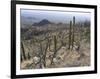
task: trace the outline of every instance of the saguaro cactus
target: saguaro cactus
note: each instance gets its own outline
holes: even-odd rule
[[[54,54],[56,54],[57,46],[57,40],[55,35],[54,37]]]
[[[48,44],[49,52],[51,49],[51,45],[50,47],[51,39],[47,38]]]
[[[23,61],[22,52],[21,54],[21,63]]]
[[[31,57],[29,51],[28,54],[28,59],[32,58]]]
[[[22,50],[23,60],[26,60],[26,57],[24,47],[23,42],[21,42],[21,46]]]
[[[71,40],[72,32],[71,33],[72,25],[72,21],[70,21],[70,25],[69,32],[69,45],[68,49],[70,49],[71,44]]]
[[[44,63],[44,67],[46,67],[46,57],[47,51],[49,44],[49,42],[47,41],[44,51],[43,59]]]
[[[73,18],[73,22],[72,33],[72,48],[73,50],[74,42],[74,34],[75,22],[75,15]]]
[[[42,64],[43,60],[42,58],[43,56],[43,52],[42,43],[40,41],[39,45],[40,43],[40,56],[39,54],[40,60],[40,68],[42,68],[43,64],[42,66],[43,62]]]
[[[51,66],[53,63],[53,59],[56,55],[57,49],[57,40],[55,35],[54,38],[54,52],[53,56],[51,60]]]

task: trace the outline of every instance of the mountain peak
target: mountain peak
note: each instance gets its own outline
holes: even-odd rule
[[[46,19],[41,20],[40,22],[32,24],[34,25],[32,26],[43,26],[49,24],[51,24],[51,22]]]

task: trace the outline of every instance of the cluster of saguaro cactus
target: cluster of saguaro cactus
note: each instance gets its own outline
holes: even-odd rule
[[[69,35],[69,45],[68,49],[73,49],[74,43],[74,34],[75,22],[75,17],[73,17],[73,23],[71,20],[70,22]]]
[[[50,51],[51,47],[50,44],[51,46],[51,41],[53,41],[54,48],[53,51],[54,53],[51,59],[50,58],[51,62],[51,66],[53,64],[53,60],[56,56],[58,50],[63,46],[64,46],[63,38],[64,37],[60,36],[61,40],[61,45],[58,49],[57,44],[57,35],[53,35],[53,39],[47,38],[46,38],[42,40],[36,39],[35,39],[37,43],[38,41],[40,52],[39,50],[39,54],[40,62],[39,60],[40,68],[46,67],[46,61],[47,49],[49,49]],[[75,17],[73,17],[73,21],[70,21],[69,35],[69,45],[68,49],[73,49],[74,45],[74,43],[75,39],[73,38],[75,38],[74,34],[75,36],[74,32],[75,34],[74,29],[75,31],[74,27],[75,29]],[[31,57],[29,51],[26,57],[24,46],[22,41],[21,43],[21,47],[22,51],[21,56],[21,61],[24,60],[32,58]],[[46,39],[45,46],[43,45],[43,41],[45,41]]]

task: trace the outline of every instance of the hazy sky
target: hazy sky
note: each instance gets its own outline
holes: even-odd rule
[[[32,10],[28,9],[24,10],[26,9],[21,9],[21,16],[27,17],[31,17],[38,22],[39,21],[43,20],[41,19],[46,19],[52,22],[56,22],[57,23],[61,22],[65,23],[70,21],[70,19],[71,21],[74,15],[76,17],[76,21],[79,21],[90,20],[90,13],[80,12],[76,12],[62,11],[53,11],[39,10]]]

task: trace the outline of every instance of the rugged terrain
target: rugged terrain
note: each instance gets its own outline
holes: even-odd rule
[[[70,67],[75,67],[86,66],[90,66],[91,63],[89,62],[91,61],[90,58],[91,54],[90,51],[90,26],[89,22],[80,22],[76,23],[75,21],[75,17],[73,17],[73,20],[69,22],[71,23],[66,24],[60,23],[59,24],[48,22],[50,21],[44,20],[40,21],[39,23],[35,23],[30,26],[26,28],[21,28],[21,58],[20,56],[21,64],[21,69],[31,69],[48,68],[53,68]]]

